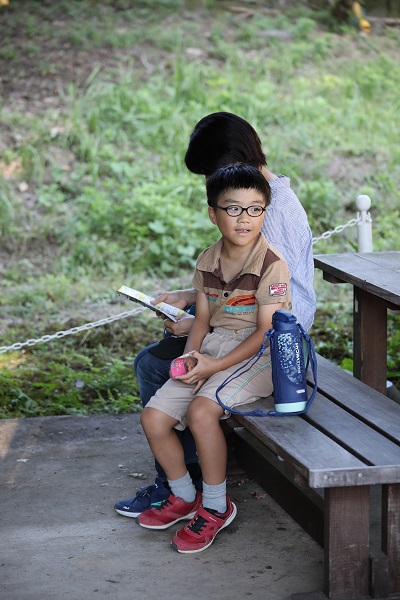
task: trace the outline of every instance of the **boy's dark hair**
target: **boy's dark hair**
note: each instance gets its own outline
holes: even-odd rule
[[[235,163],[217,169],[209,178],[206,183],[208,206],[215,207],[220,196],[231,189],[235,190],[244,189],[246,190],[253,189],[257,190],[264,198],[266,207],[270,204],[271,198],[271,193],[269,183],[258,169],[250,165],[241,163]]]
[[[254,128],[242,118],[234,114],[226,112],[217,112],[204,117],[196,125],[191,135],[185,158],[185,163],[189,171],[197,174],[210,175],[220,167],[237,162],[250,164],[257,168],[266,165],[266,157],[262,150],[261,142]]]

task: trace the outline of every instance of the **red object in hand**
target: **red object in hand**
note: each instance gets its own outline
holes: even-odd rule
[[[173,379],[177,377],[178,376],[186,374],[187,372],[184,362],[183,358],[178,357],[171,362],[170,366],[171,376]]]

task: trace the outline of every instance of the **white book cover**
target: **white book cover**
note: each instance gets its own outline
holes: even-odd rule
[[[156,305],[150,303],[155,299],[150,296],[134,289],[126,286],[122,286],[117,290],[117,294],[118,294],[127,298],[132,301],[136,302],[154,311],[160,312],[173,321],[176,322],[177,320],[176,316],[184,313],[184,311],[169,304],[163,302]]]

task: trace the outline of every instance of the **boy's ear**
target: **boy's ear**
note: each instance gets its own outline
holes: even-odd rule
[[[209,217],[211,222],[216,225],[217,223],[216,216],[216,212],[214,208],[210,206],[208,208]]]

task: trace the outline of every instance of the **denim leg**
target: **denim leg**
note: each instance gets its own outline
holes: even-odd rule
[[[144,408],[151,398],[156,392],[169,378],[169,370],[171,359],[163,359],[155,356],[148,350],[157,344],[157,342],[141,350],[134,360],[134,370],[138,381],[140,396]]]
[[[169,379],[169,370],[171,359],[163,359],[155,356],[148,350],[158,343],[149,346],[141,350],[134,360],[134,369],[138,382],[140,395],[143,407],[147,404],[156,391]],[[186,465],[198,463],[198,458],[194,438],[188,428],[183,431],[176,431],[184,450]],[[165,473],[161,466],[155,461],[156,470],[161,479],[165,481],[167,478]]]

